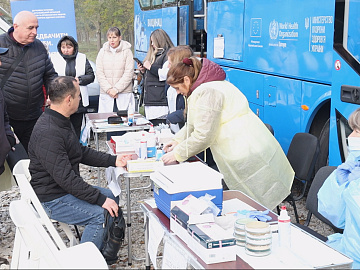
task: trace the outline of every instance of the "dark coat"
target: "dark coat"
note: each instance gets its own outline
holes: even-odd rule
[[[53,78],[58,77],[49,58],[47,51],[41,41],[37,39],[33,42],[25,46],[22,46],[10,37],[10,33],[14,31],[12,26],[7,33],[0,35],[0,47],[9,48],[9,51],[5,54],[1,56],[2,65],[0,67],[0,81],[2,80],[7,71],[25,47],[27,47],[27,51],[24,57],[7,80],[3,88],[4,99],[7,105],[7,111],[10,119],[19,120],[33,120],[38,118],[42,112],[42,106],[44,103],[43,85],[47,86]]]
[[[54,110],[46,109],[43,115],[41,115],[34,127],[30,140],[28,151],[30,159],[29,169],[32,177],[31,183],[40,201],[45,202],[50,201],[63,196],[67,194],[71,194],[79,199],[102,206],[106,198],[100,191],[84,181],[80,175],[79,164],[82,163],[91,166],[107,167],[111,166],[115,166],[116,156],[100,152],[84,146],[80,144],[69,119]]]
[[[3,96],[2,92],[0,90],[0,175],[4,172],[5,168],[4,169],[4,164],[6,157],[9,152],[15,141],[14,135],[10,128],[8,116],[6,111],[6,107]]]
[[[158,69],[163,67],[163,64],[168,60],[166,55],[168,50],[164,50],[163,52],[159,53],[156,57],[154,62],[151,66],[150,70],[146,70],[144,80],[144,105],[149,106],[167,106],[167,100],[165,88],[165,81],[159,81]]]

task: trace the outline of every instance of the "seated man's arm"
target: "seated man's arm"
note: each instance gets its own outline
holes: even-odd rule
[[[57,134],[32,134],[34,135],[31,142],[32,145],[29,150],[29,156],[36,168],[32,173],[32,177],[36,185],[37,179],[37,175],[48,175],[50,179],[47,184],[48,186],[58,185],[66,192],[80,199],[102,207],[106,200],[106,196],[100,193],[100,191],[84,181],[82,177],[76,174],[70,162],[68,154],[66,150],[64,139],[61,135]]]
[[[104,167],[115,166],[115,164],[116,156],[111,155],[100,151],[95,150],[89,147],[81,145],[82,153],[82,158],[81,163],[87,165],[97,167]]]

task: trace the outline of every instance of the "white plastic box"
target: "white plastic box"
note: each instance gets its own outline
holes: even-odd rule
[[[216,197],[212,201],[220,210],[222,209],[223,195],[222,181],[223,175],[209,167],[205,164],[201,162],[191,162],[161,167],[149,176],[154,183],[154,196],[157,207],[170,219],[170,209],[171,201],[178,201],[183,199],[190,194],[198,198],[207,194],[211,195]]]

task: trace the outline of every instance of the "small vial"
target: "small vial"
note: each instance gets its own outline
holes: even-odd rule
[[[130,104],[128,110],[128,125],[131,126],[133,125],[134,121],[134,111],[132,105],[133,104]]]
[[[163,150],[159,149],[157,149],[156,154],[156,160],[159,161],[163,155],[163,153],[164,155]]]

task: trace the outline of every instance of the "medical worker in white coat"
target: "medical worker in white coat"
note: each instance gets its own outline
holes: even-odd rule
[[[220,66],[205,58],[200,61],[195,57],[190,57],[171,67],[168,73],[167,83],[187,98],[187,123],[163,149],[167,152],[162,158],[165,164],[184,161],[209,147],[220,172],[224,175],[224,180],[229,189],[241,191],[262,204],[269,209],[273,209],[278,205],[289,195],[294,176],[294,172],[278,142],[263,123],[250,109],[246,97],[233,85],[225,79],[225,73]]]

